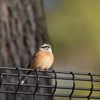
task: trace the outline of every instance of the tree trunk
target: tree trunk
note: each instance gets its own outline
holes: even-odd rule
[[[42,0],[0,0],[0,66],[11,67],[18,67],[27,68],[27,66],[29,63],[32,57],[32,56],[40,44],[44,43],[45,42],[50,42],[47,33],[45,19],[43,7]],[[0,94],[0,100],[14,100],[14,95],[8,94]],[[18,95],[18,100],[32,100],[32,97],[30,96],[22,95],[24,96]],[[3,80],[3,81],[8,82],[16,81],[16,79],[14,78],[6,78],[6,76]],[[41,97],[37,97],[34,99],[39,100],[48,100],[48,97],[43,97],[43,96]],[[14,88],[3,86],[3,89],[6,90],[14,90]],[[41,83],[50,84],[51,84],[50,81],[42,80],[41,79]],[[7,73],[7,72],[11,73],[13,72],[9,70],[4,71]],[[47,89],[45,91],[47,93],[51,92]],[[38,90],[44,92],[44,90],[45,89],[40,89]],[[22,90],[25,90],[27,88],[22,88]],[[29,87],[28,90],[30,89],[31,90]]]

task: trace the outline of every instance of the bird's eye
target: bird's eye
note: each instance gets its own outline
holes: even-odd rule
[[[46,48],[50,48],[50,46],[46,46]]]

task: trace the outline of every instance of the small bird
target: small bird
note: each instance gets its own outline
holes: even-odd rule
[[[54,54],[53,56],[51,45],[47,43],[44,43],[44,44],[39,47],[39,48],[34,54],[27,68],[35,69],[37,71],[41,70],[45,70],[48,71],[48,70],[52,65],[54,61]],[[24,77],[21,82],[21,84],[23,84],[27,78],[28,77]],[[28,70],[27,75],[31,73],[33,71],[29,71]]]

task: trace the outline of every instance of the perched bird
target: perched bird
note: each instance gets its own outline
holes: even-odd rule
[[[54,56],[52,52],[52,49],[50,44],[44,43],[44,44],[39,47],[39,48],[34,54],[28,66],[28,68],[35,69],[37,70],[35,71],[44,70],[48,71],[48,70],[52,65],[54,61]],[[22,79],[21,83],[22,85],[25,81],[27,77],[26,77]],[[29,71],[28,73],[27,71],[27,75],[31,73],[33,71]]]

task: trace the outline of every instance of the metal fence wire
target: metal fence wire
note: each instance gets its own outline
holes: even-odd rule
[[[93,73],[81,72],[73,72],[53,70],[49,70],[47,74],[44,76],[39,73],[46,73],[45,71],[41,71],[37,72],[33,69],[17,68],[4,67],[0,67],[0,94],[5,93],[14,94],[15,98],[15,100],[17,100],[17,96],[20,95],[29,95],[33,96],[33,100],[35,96],[50,96],[50,100],[54,100],[52,99],[58,100],[62,100],[60,99],[67,100],[100,100],[100,74]],[[23,77],[24,77],[26,76],[32,80],[32,78],[34,78],[36,79],[36,83],[34,84],[27,82],[23,83],[25,84],[20,84],[22,76]],[[46,88],[51,89],[52,87],[52,92],[49,94],[45,93],[41,93],[37,92],[38,88]],[[39,84],[39,82],[41,78],[52,80],[52,85],[44,84]],[[27,87],[27,90],[28,90],[29,87],[34,87],[34,89],[33,91],[21,91],[21,88],[19,92],[19,88],[22,87],[20,86]],[[34,74],[29,75],[23,74],[20,72],[25,71],[30,71],[30,70],[34,72]],[[16,82],[12,80],[13,81],[6,81],[5,78],[9,77],[8,78],[14,77],[13,78],[17,77],[16,80]],[[15,87],[15,90],[3,90],[3,86],[4,88],[5,86],[8,87]],[[12,73],[8,71],[8,72],[4,70],[8,70],[12,71]]]

